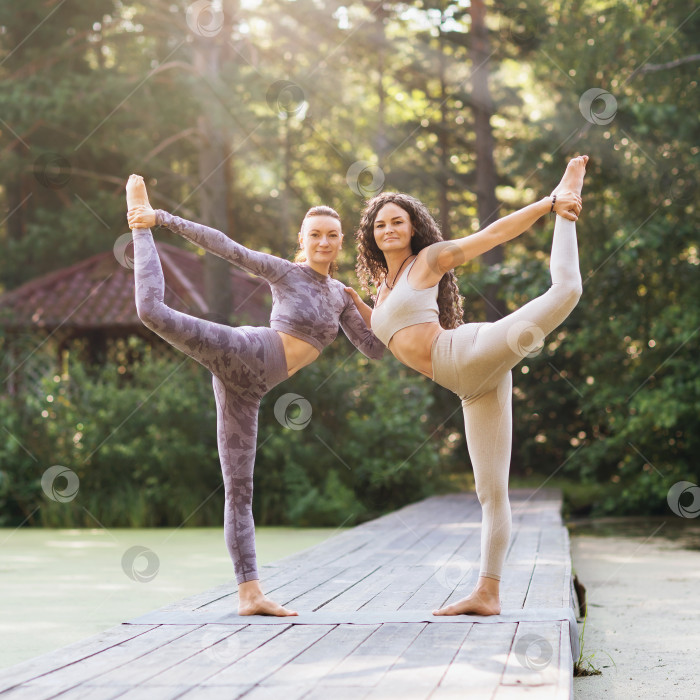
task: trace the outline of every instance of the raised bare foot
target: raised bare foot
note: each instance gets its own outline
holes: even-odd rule
[[[470,614],[487,616],[500,614],[501,610],[500,600],[498,593],[491,592],[477,589],[468,596],[457,602],[437,610],[433,610],[433,615],[449,615]]]
[[[571,159],[567,165],[565,173],[557,187],[552,191],[552,195],[568,191],[580,195],[582,190],[585,173],[586,165],[589,159],[587,155],[576,157]]]
[[[245,616],[252,615],[289,616],[297,616],[298,612],[289,610],[269,599],[263,595],[244,600],[239,600],[239,607],[238,609],[239,615]]]
[[[126,186],[127,208],[130,210],[138,206],[143,206],[150,207],[145,184],[143,177],[132,173],[129,178]]]

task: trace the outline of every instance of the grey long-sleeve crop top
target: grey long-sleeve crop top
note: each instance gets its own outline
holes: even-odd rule
[[[385,347],[366,325],[350,296],[344,291],[344,285],[340,281],[317,272],[307,265],[296,263],[265,253],[251,250],[237,243],[220,231],[174,216],[163,210],[156,210],[156,224],[165,227],[189,240],[205,250],[218,256],[241,268],[265,279],[270,284],[272,295],[271,328],[298,338],[310,344],[320,352],[336,338],[340,326],[354,346],[371,359],[381,359]]]

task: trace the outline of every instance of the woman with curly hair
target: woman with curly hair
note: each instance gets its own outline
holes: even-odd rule
[[[253,472],[256,449],[258,410],[263,396],[298,370],[312,363],[337,335],[339,326],[362,353],[373,359],[381,358],[384,348],[361,317],[342,283],[331,276],[343,239],[339,214],[329,207],[314,207],[305,214],[298,237],[302,254],[293,262],[246,248],[219,231],[150,207],[143,178],[132,174],[127,184],[128,219],[134,243],[135,296],[138,315],[146,326],[176,348],[207,368],[211,373],[217,412],[217,440],[225,490],[224,535],[238,583],[239,615],[297,615],[266,597],[261,590],[256,560],[254,523],[252,514]],[[273,297],[270,327],[233,327],[190,316],[167,307],[164,301],[164,277],[150,227],[162,225],[210,252],[268,281]]]
[[[464,238],[444,242],[436,222],[422,203],[406,194],[383,193],[367,202],[357,234],[359,253],[356,272],[364,290],[370,293],[369,282],[377,288],[373,310],[352,293],[359,310],[378,338],[403,363],[457,394],[462,402],[468,448],[474,471],[476,491],[482,508],[481,563],[479,579],[470,596],[434,612],[439,615],[472,614],[491,615],[500,613],[500,580],[511,532],[511,517],[508,488],[512,427],[512,368],[542,342],[573,310],[582,292],[575,225],[582,206],[580,195],[588,156],[571,159],[561,182],[550,196],[525,207]],[[462,323],[462,302],[452,269],[520,235],[549,211],[556,213],[550,264],[552,285],[546,293],[495,323]]]

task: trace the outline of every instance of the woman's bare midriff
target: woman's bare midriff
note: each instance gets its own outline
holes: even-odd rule
[[[292,376],[298,370],[310,364],[316,360],[320,354],[318,350],[308,342],[280,331],[276,331],[282,340],[287,366],[288,376]]]
[[[434,340],[443,330],[437,322],[429,322],[413,325],[398,331],[394,334],[388,346],[393,355],[402,363],[432,379],[433,377],[431,351]]]

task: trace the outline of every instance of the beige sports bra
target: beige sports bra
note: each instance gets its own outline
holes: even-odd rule
[[[395,333],[404,328],[421,323],[432,322],[439,323],[439,310],[437,302],[439,283],[429,288],[420,290],[414,289],[408,282],[408,274],[414,263],[415,258],[400,276],[394,288],[381,304],[373,309],[371,319],[371,328],[375,334],[387,347]]]

